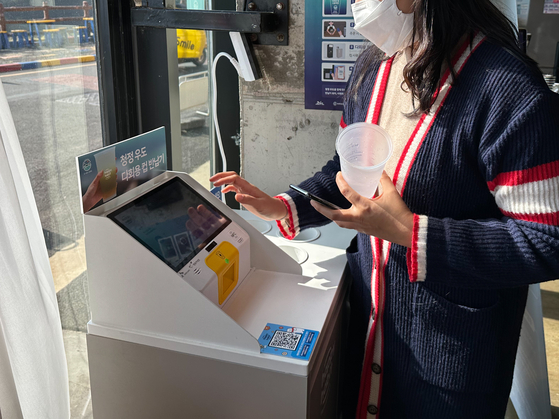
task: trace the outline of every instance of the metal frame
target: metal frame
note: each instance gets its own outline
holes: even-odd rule
[[[252,51],[251,43],[272,43],[278,45],[287,45],[288,0],[253,0],[246,6],[247,12],[236,12],[234,0],[214,0],[210,11],[174,9],[174,0],[137,0],[126,2],[119,0],[98,0],[94,3],[98,35],[96,39],[100,86],[101,114],[104,145],[110,145],[160,126],[166,127],[168,163],[169,170],[182,166],[182,154],[173,155],[173,150],[181,150],[178,68],[174,28],[215,30],[211,51],[225,51],[235,54],[228,35],[229,31],[241,32],[245,38],[247,50]],[[220,64],[218,110],[223,138],[235,138],[240,132],[238,78],[233,69]],[[240,170],[240,151],[233,141],[226,141],[225,149],[231,170]],[[221,161],[214,153],[214,169],[219,170]]]
[[[250,40],[256,44],[277,45],[288,45],[288,25],[289,21],[288,6],[288,0],[251,0],[246,4],[244,12],[223,9],[228,5],[221,6],[218,10],[198,10],[172,9],[161,7],[161,0],[147,4],[142,4],[132,9],[132,25],[140,27],[212,30],[217,31],[238,32],[251,34]]]
[[[140,133],[139,126],[137,95],[137,88],[135,82],[135,69],[132,25],[130,19],[130,8],[128,4],[119,0],[95,0],[94,5],[95,21],[97,26],[96,31],[100,36],[95,37],[97,52],[97,61],[100,89],[101,119],[104,145],[110,145]]]

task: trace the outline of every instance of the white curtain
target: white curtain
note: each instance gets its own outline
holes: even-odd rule
[[[12,117],[3,87],[0,82],[0,410],[2,419],[70,419],[68,374],[64,350],[61,325],[56,296],[45,243],[34,197]]]

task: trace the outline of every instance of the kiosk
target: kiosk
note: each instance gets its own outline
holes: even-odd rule
[[[93,409],[96,419],[151,418],[336,418],[344,305],[349,282],[345,277],[345,249],[355,233],[332,225],[303,232],[294,242],[283,239],[274,223],[261,221],[247,211],[233,211],[184,173],[166,172],[84,215],[86,252],[88,268],[91,312],[87,338]]]

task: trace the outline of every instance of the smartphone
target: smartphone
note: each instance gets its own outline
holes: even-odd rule
[[[335,66],[335,79],[338,80],[345,80],[345,66]]]
[[[295,191],[306,197],[319,203],[331,209],[338,210],[343,209],[338,206],[327,201],[310,193],[307,191],[297,186],[291,184],[291,185],[288,186]]]

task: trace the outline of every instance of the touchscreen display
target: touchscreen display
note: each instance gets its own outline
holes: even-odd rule
[[[179,178],[174,178],[107,216],[114,221],[173,269],[177,272],[192,259],[232,221],[226,217]]]

